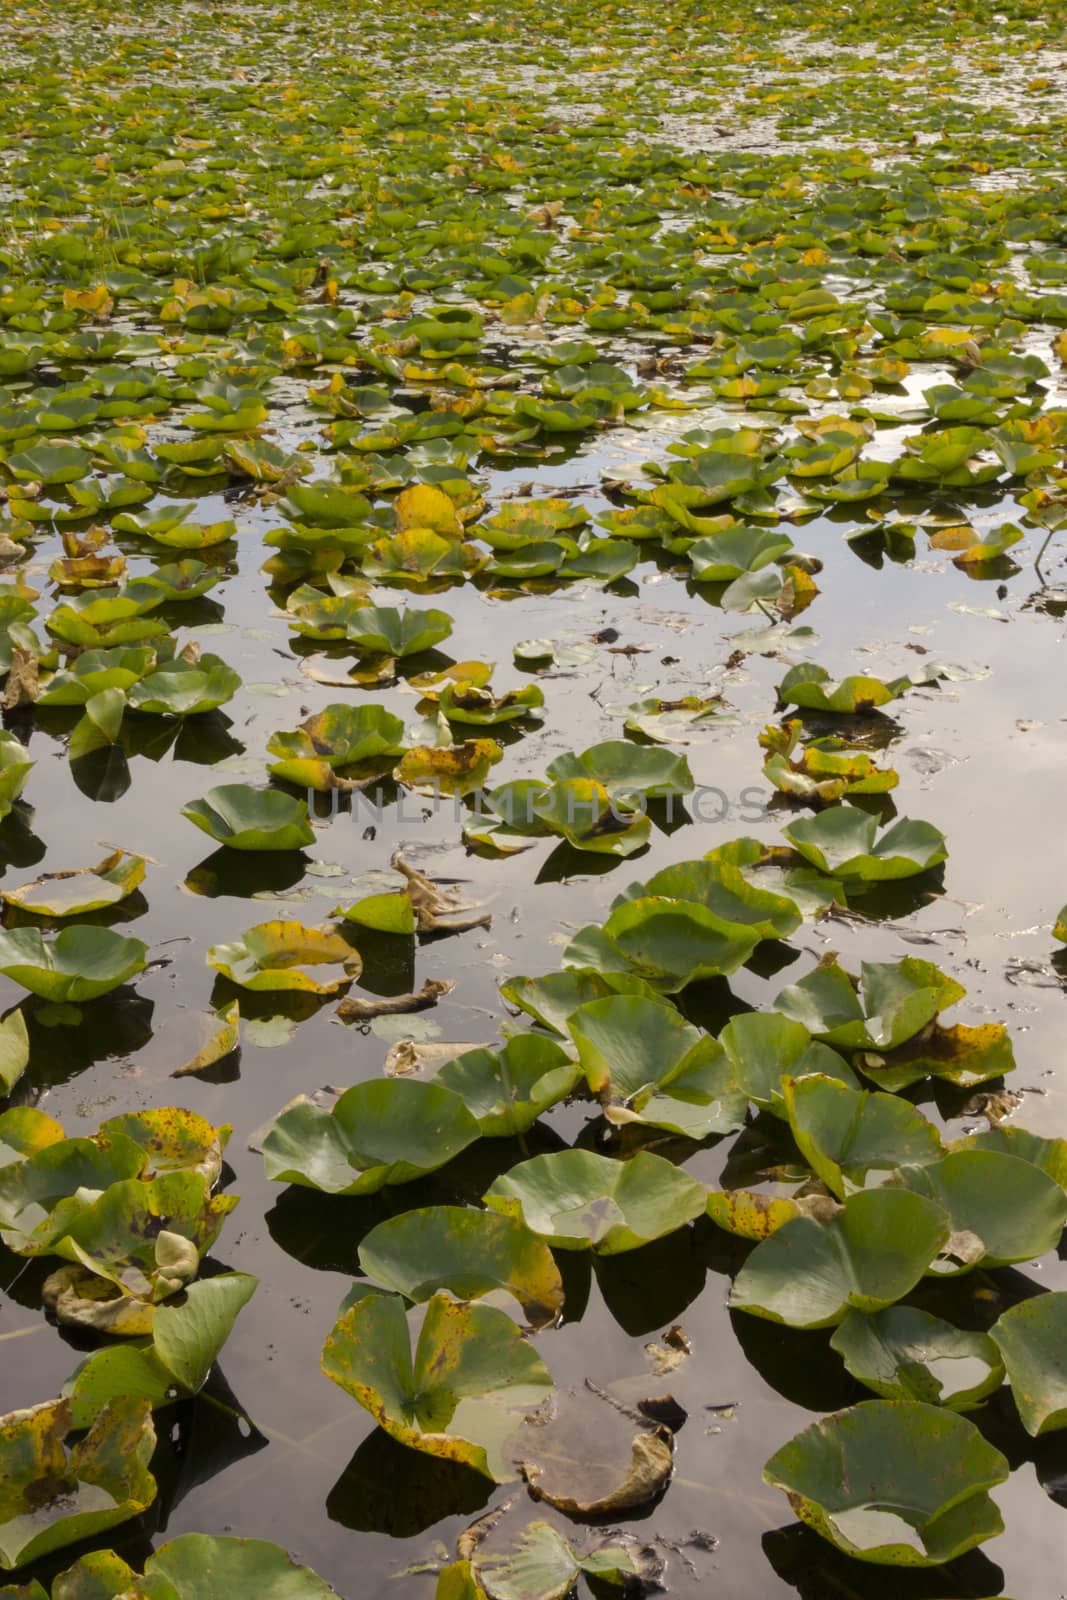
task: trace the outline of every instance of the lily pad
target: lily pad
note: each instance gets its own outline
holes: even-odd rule
[[[1004,1367],[993,1339],[985,1334],[963,1331],[940,1318],[911,1306],[894,1306],[871,1316],[851,1310],[830,1339],[831,1346],[840,1354],[848,1371],[868,1388],[884,1398],[912,1400],[944,1406],[957,1412],[976,1408],[1004,1382]]]
[[[621,1125],[637,1122],[696,1139],[733,1132],[744,1125],[748,1101],[737,1082],[723,1045],[683,1020],[674,1006],[662,1001],[633,996],[614,996],[585,1004],[572,1014],[567,1024],[589,1087],[600,1099],[609,1122]]]
[[[940,1205],[951,1216],[954,1234],[960,1236],[960,1244],[934,1265],[935,1272],[953,1274],[981,1265],[988,1268],[1033,1259],[1058,1246],[1067,1218],[1067,1193],[1041,1169],[1016,1156],[993,1150],[953,1150],[934,1163],[901,1166],[894,1181]]]
[[[276,776],[301,786],[323,791],[359,785],[366,773],[379,774],[388,770],[405,749],[404,723],[380,706],[333,703],[312,716],[293,731],[274,732],[267,744],[268,753],[279,758],[270,764],[270,771]]]
[[[619,1161],[576,1148],[531,1158],[497,1179],[484,1196],[485,1204],[505,1215],[520,1217],[531,1231],[551,1241],[556,1248],[611,1254],[632,1250],[681,1228],[704,1212],[706,1200],[704,1187],[665,1159],[642,1151],[627,1161]]]
[[[230,784],[211,789],[205,798],[192,801],[182,808],[181,814],[203,831],[227,848],[244,851],[277,851],[298,849],[314,843],[314,833],[309,823],[306,802],[274,790],[260,790],[244,784]]]
[[[1028,1434],[1035,1437],[1067,1427],[1067,1292],[1038,1294],[1004,1312],[991,1330],[991,1336],[1002,1356],[1019,1416]]]
[[[854,879],[869,882],[906,878],[929,870],[947,859],[948,851],[944,835],[930,823],[903,818],[896,821],[879,836],[878,819],[852,805],[834,805],[812,818],[801,818],[782,831],[799,853],[821,871],[844,880]]]
[[[762,929],[725,920],[698,903],[649,895],[618,905],[603,922],[581,929],[564,951],[565,965],[639,977],[663,993],[674,994],[696,980],[730,974],[750,958],[761,937]]]
[[[424,1312],[406,1313],[400,1296],[369,1293],[342,1312],[322,1351],[322,1371],[368,1410],[382,1428],[402,1444],[470,1467],[499,1482],[515,1479],[518,1471],[504,1455],[504,1444],[523,1418],[544,1396],[553,1381],[542,1361],[505,1312],[480,1304],[457,1304],[441,1293],[433,1296]],[[417,1316],[421,1323],[412,1352],[412,1322]]]
[[[0,1567],[9,1571],[135,1517],[155,1500],[157,1486],[148,1469],[156,1441],[150,1406],[145,1401],[117,1399],[106,1405],[87,1435],[68,1449],[64,1443],[72,1427],[70,1404],[61,1398],[0,1418],[0,1449],[5,1487],[0,1509]]]
[[[47,937],[34,927],[0,932],[0,972],[48,1001],[75,1003],[91,1000],[107,993],[142,971],[146,965],[147,947],[141,940],[120,935],[109,928],[79,925],[63,929],[53,937]]]
[[[572,1093],[581,1077],[579,1067],[555,1040],[536,1033],[517,1033],[499,1050],[480,1048],[465,1051],[444,1064],[437,1073],[437,1081],[459,1094],[478,1122],[480,1133],[486,1137],[508,1137],[527,1133],[539,1116]]]
[[[275,920],[251,927],[235,942],[209,947],[206,958],[209,965],[243,988],[260,992],[296,990],[323,995],[332,994],[358,977],[362,969],[362,963],[358,953],[343,936],[329,929],[309,928],[296,921]],[[339,966],[340,971],[328,977],[318,978],[303,970],[304,966]]]
[[[795,1328],[835,1327],[851,1307],[870,1313],[883,1310],[912,1291],[948,1242],[952,1229],[948,1214],[937,1204],[907,1190],[886,1187],[853,1193],[838,1213],[825,1223],[803,1215],[786,1222],[758,1245],[736,1276],[729,1301],[732,1307]]]
[[[144,879],[146,867],[145,858],[117,849],[92,868],[80,868],[46,874],[19,888],[0,892],[0,899],[24,911],[51,918],[60,918],[88,913],[117,904],[132,894]]]
[[[787,1492],[796,1515],[853,1558],[883,1564],[920,1567],[937,1565],[952,1560],[1003,1530],[1002,1518],[987,1490],[1009,1477],[1009,1463],[965,1418],[945,1409],[909,1401],[879,1400],[864,1402],[812,1424],[773,1456],[764,1469],[764,1481]]]
[[[478,1138],[479,1126],[459,1095],[439,1083],[397,1078],[360,1083],[346,1091],[328,1112],[306,1099],[283,1110],[262,1142],[266,1176],[273,1181],[292,1183],[334,1194],[369,1194],[389,1184],[407,1183],[444,1165]]]
[[[827,1046],[814,1040],[804,1024],[774,1011],[740,1013],[723,1029],[720,1038],[730,1060],[738,1083],[745,1095],[759,1107],[783,1119],[788,1116],[783,1083],[790,1077],[798,1079],[812,1072],[840,1082],[853,1089],[859,1089],[859,1082],[843,1058]]]
[[[345,622],[346,638],[362,652],[400,658],[428,650],[449,636],[452,630],[452,617],[440,610],[419,611],[408,609],[403,611],[390,607],[363,606],[349,613]]]
[[[548,1246],[512,1217],[462,1207],[436,1205],[398,1215],[379,1224],[367,1234],[359,1248],[360,1267],[367,1277],[414,1302],[428,1301],[438,1290],[446,1290],[456,1298],[468,1301],[503,1291],[512,1296],[535,1327],[555,1321],[563,1305],[563,1284]]]
[[[944,1153],[936,1128],[916,1109],[897,1096],[854,1089],[833,1078],[811,1075],[783,1080],[783,1094],[790,1127],[799,1150],[828,1188],[843,1201],[849,1193],[886,1181],[900,1165],[919,1165],[938,1160]]]
[[[94,1553],[83,1557],[54,1582],[51,1600],[120,1600],[123,1595],[159,1596],[159,1600],[217,1600],[217,1595],[258,1595],[270,1600],[338,1600],[335,1592],[307,1566],[298,1565],[284,1549],[265,1541],[221,1535],[184,1533],[156,1549],[148,1558],[141,1578],[114,1552]]]

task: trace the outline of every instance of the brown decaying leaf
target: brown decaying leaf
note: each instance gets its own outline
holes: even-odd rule
[[[472,1050],[492,1047],[487,1041],[470,1041],[448,1042],[435,1040],[419,1041],[412,1039],[399,1039],[388,1051],[383,1064],[383,1071],[388,1076],[403,1076],[423,1071],[427,1068],[435,1069],[458,1056]]]
[[[340,1002],[335,1014],[338,1020],[347,1023],[372,1019],[379,1016],[402,1014],[419,1011],[432,1006],[443,996],[452,991],[454,984],[452,980],[426,979],[420,991],[401,996],[368,998],[364,997],[347,997]]]
[[[584,1391],[557,1391],[527,1419],[510,1444],[515,1466],[535,1497],[575,1517],[597,1517],[630,1511],[653,1500],[665,1486],[673,1468],[673,1433],[668,1426],[652,1422],[587,1379]],[[649,1402],[654,1408],[662,1407],[667,1397]]]
[[[441,888],[416,868],[405,862],[399,851],[392,856],[391,865],[406,878],[416,922],[417,931],[421,933],[454,933],[491,925],[491,912],[478,912],[476,906],[462,900],[456,891]]]
[[[33,653],[16,646],[12,649],[12,658],[0,706],[5,711],[35,702],[40,692],[38,666],[37,660]]]

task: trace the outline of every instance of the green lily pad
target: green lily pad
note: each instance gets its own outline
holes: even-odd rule
[[[856,879],[867,882],[906,878],[928,870],[947,860],[948,851],[944,835],[931,824],[902,817],[879,835],[877,819],[856,807],[840,803],[813,817],[800,819],[782,831],[799,853],[821,871],[845,880]]]
[[[24,1565],[65,1546],[96,1535],[136,1516],[155,1500],[157,1486],[148,1469],[156,1438],[149,1404],[133,1399],[116,1399],[106,1406],[86,1436],[68,1449],[64,1443],[72,1427],[70,1404],[61,1398],[0,1418],[0,1459],[5,1487],[0,1506],[0,1565],[5,1571]]]
[[[813,1040],[809,1030],[803,1024],[777,1012],[739,1013],[722,1031],[720,1039],[731,1062],[736,1080],[746,1096],[760,1108],[784,1119],[788,1116],[783,1083],[791,1077],[798,1079],[812,1072],[838,1081],[853,1089],[859,1089],[859,1082],[843,1058],[824,1044]]]
[[[854,1559],[888,1565],[925,1567],[952,1560],[1003,1530],[1000,1513],[986,1491],[1009,1476],[1009,1463],[965,1418],[945,1409],[909,1401],[877,1400],[862,1403],[812,1424],[773,1456],[764,1469],[764,1481],[785,1491],[797,1516]]]
[[[1028,1434],[1035,1437],[1067,1427],[1067,1292],[1057,1292],[1037,1295],[1005,1311],[991,1330],[991,1336],[1002,1356],[1019,1416]]]
[[[415,1302],[427,1301],[439,1290],[446,1290],[457,1299],[468,1301],[505,1290],[520,1304],[526,1317],[537,1327],[556,1320],[563,1303],[563,1284],[549,1247],[514,1218],[464,1207],[436,1205],[398,1215],[379,1224],[366,1235],[359,1249],[360,1267],[367,1277]]]
[[[437,610],[420,611],[409,609],[401,611],[391,607],[363,606],[352,611],[346,618],[345,637],[363,653],[402,657],[428,650],[449,636],[452,630],[452,619],[447,613]]]
[[[685,1226],[705,1210],[705,1188],[665,1159],[642,1151],[627,1161],[619,1161],[583,1150],[574,1149],[530,1158],[496,1180],[484,1196],[485,1204],[506,1215],[520,1217],[531,1231],[551,1241],[555,1248],[613,1254],[634,1249]]]
[[[35,762],[15,735],[5,729],[0,729],[0,820],[7,816],[22,793]]]
[[[1033,1259],[1058,1246],[1067,1217],[1067,1194],[1054,1179],[1026,1160],[994,1150],[953,1150],[932,1164],[901,1166],[894,1181],[942,1206],[952,1219],[953,1233],[961,1237],[949,1254],[933,1268],[944,1275],[966,1271],[978,1265],[995,1267]]]
[[[181,814],[212,838],[228,848],[245,851],[275,851],[299,849],[314,842],[314,833],[308,822],[307,802],[274,790],[260,790],[245,784],[230,784],[212,789],[204,798],[192,801],[181,809]]]
[[[721,1043],[684,1021],[674,1006],[659,1000],[623,995],[596,1000],[578,1008],[567,1021],[588,1086],[601,1101],[608,1121],[617,1124],[639,1123],[698,1139],[734,1132],[744,1125],[748,1103]]]
[[[1004,1366],[992,1337],[985,1334],[963,1331],[940,1318],[911,1306],[894,1306],[873,1315],[851,1310],[830,1339],[831,1346],[840,1354],[849,1373],[882,1398],[911,1400],[943,1406],[956,1412],[976,1408],[1004,1382]]]
[[[591,746],[579,755],[572,752],[552,760],[547,769],[547,777],[557,782],[589,780],[600,785],[615,799],[622,801],[646,800],[687,794],[693,790],[694,781],[686,759],[663,750],[637,746],[624,740],[612,740]]]
[[[793,1328],[835,1327],[851,1307],[871,1313],[885,1309],[911,1291],[929,1269],[948,1241],[953,1228],[948,1215],[939,1205],[905,1189],[883,1188],[854,1192],[834,1217],[825,1223],[803,1215],[786,1222],[758,1245],[736,1276],[730,1296],[730,1306]]]
[[[241,677],[218,656],[206,653],[193,663],[179,656],[161,664],[134,684],[127,692],[127,703],[132,710],[145,714],[185,716],[203,714],[219,707],[229,701],[241,686]]]
[[[247,1274],[232,1272],[190,1283],[179,1297],[153,1308],[151,1342],[105,1346],[82,1362],[65,1385],[64,1394],[70,1403],[73,1427],[90,1427],[104,1405],[116,1398],[127,1396],[148,1400],[154,1409],[182,1396],[195,1394],[204,1384],[240,1312],[255,1291],[259,1280]]]
[[[282,1110],[262,1143],[266,1174],[273,1181],[292,1183],[334,1194],[369,1194],[389,1184],[407,1183],[446,1164],[479,1137],[479,1126],[459,1095],[439,1083],[396,1078],[359,1083],[345,1092],[329,1112],[306,1100]]]
[[[508,980],[500,986],[502,997],[531,1016],[544,1027],[558,1035],[566,1034],[567,1019],[578,1007],[590,1001],[618,993],[654,995],[656,991],[642,980],[627,974],[609,973],[603,974],[590,968],[578,968],[547,974],[539,978],[517,977]]]
[[[804,1024],[812,1035],[839,1048],[890,1052],[920,1032],[943,1010],[965,995],[961,986],[930,963],[909,956],[898,963],[862,963],[859,981],[853,978],[836,961],[821,963],[806,977],[782,990],[773,1003],[782,1013]]]
[[[639,977],[663,993],[676,993],[693,981],[732,973],[751,956],[761,937],[760,928],[726,920],[698,903],[655,895],[628,901],[615,908],[604,922],[581,929],[564,951],[564,964]]]
[[[21,1077],[29,1063],[30,1055],[29,1037],[21,1008],[17,1008],[0,1020],[0,1096],[9,1094]]]
[[[459,1094],[475,1117],[483,1137],[509,1137],[526,1133],[542,1113],[572,1094],[581,1076],[578,1066],[555,1040],[536,1033],[517,1033],[500,1049],[477,1048],[463,1053],[444,1063],[437,1073],[437,1081]]]
[[[480,1304],[457,1304],[441,1293],[431,1298],[424,1312],[406,1313],[399,1296],[369,1293],[344,1311],[327,1340],[322,1353],[322,1371],[367,1409],[383,1429],[402,1444],[451,1461],[463,1463],[499,1482],[513,1480],[518,1472],[504,1454],[504,1442],[552,1387],[552,1379],[540,1358],[505,1312]],[[412,1351],[412,1322],[417,1316],[422,1322]]]
[[[147,946],[140,940],[121,935],[105,927],[78,925],[63,929],[52,938],[31,927],[0,932],[0,972],[48,1001],[78,1003],[104,995],[145,969]]]
[[[265,1541],[230,1536],[187,1533],[170,1540],[150,1554],[141,1578],[114,1552],[87,1554],[54,1581],[51,1600],[121,1600],[121,1596],[137,1594],[165,1600],[217,1600],[217,1595],[257,1595],[276,1600],[338,1600],[335,1592],[307,1566],[298,1565],[284,1549]]]
[[[834,1078],[811,1075],[783,1080],[783,1096],[791,1130],[799,1150],[828,1188],[843,1201],[849,1193],[887,1180],[900,1165],[919,1165],[936,1160],[945,1153],[936,1129],[917,1109],[896,1096],[850,1088]]]
[[[783,704],[840,715],[865,714],[900,697],[912,684],[909,678],[903,677],[886,682],[873,676],[848,676],[834,683],[826,669],[813,663],[800,663],[787,672],[778,687],[779,700]]]

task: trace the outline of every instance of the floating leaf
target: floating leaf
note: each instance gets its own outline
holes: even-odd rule
[[[739,1088],[722,1045],[683,1020],[673,1005],[636,996],[614,996],[585,1004],[572,1014],[567,1024],[590,1089],[600,1098],[608,1121],[619,1124],[638,1122],[697,1139],[734,1132],[744,1125],[748,1098]]]
[[[304,1099],[282,1110],[262,1143],[267,1177],[274,1181],[292,1183],[334,1194],[368,1194],[387,1185],[407,1183],[445,1164],[478,1138],[478,1124],[459,1096],[439,1083],[396,1078],[359,1083],[345,1092],[329,1112]]]
[[[92,868],[71,869],[47,874],[17,889],[0,891],[0,899],[34,915],[58,918],[89,913],[119,903],[133,893],[145,877],[146,859],[120,849],[113,852]]]
[[[783,1094],[790,1127],[799,1150],[828,1188],[843,1201],[849,1193],[887,1180],[900,1165],[919,1165],[937,1160],[944,1152],[936,1128],[907,1102],[892,1095],[856,1090],[833,1078],[811,1075],[783,1080]]]
[[[991,1336],[1002,1356],[1019,1416],[1028,1434],[1034,1437],[1067,1427],[1067,1292],[1037,1294],[1004,1312],[991,1331]]]
[[[0,1094],[9,1095],[29,1064],[30,1054],[29,1038],[24,1017],[19,1007],[0,1019]]]
[[[376,705],[353,706],[335,702],[309,718],[292,732],[274,732],[267,744],[268,753],[279,758],[270,764],[270,772],[286,781],[318,790],[358,786],[366,772],[375,775],[387,771],[406,746],[403,721]]]
[[[966,1247],[958,1254],[952,1247],[933,1269],[943,1274],[965,1271],[975,1266],[995,1267],[1035,1258],[1057,1247],[1067,1218],[1067,1195],[1055,1180],[1030,1162],[995,1150],[953,1150],[932,1164],[901,1166],[894,1181],[942,1206],[952,1219],[953,1233],[962,1237]]]
[[[235,942],[210,947],[206,955],[207,963],[242,988],[260,992],[296,990],[323,995],[332,994],[358,977],[362,967],[361,957],[343,936],[329,929],[309,928],[296,921],[274,920],[251,927]],[[301,968],[321,965],[340,966],[340,972],[330,977],[316,978]]]
[[[211,789],[205,798],[192,801],[182,808],[181,814],[214,839],[228,848],[246,851],[299,849],[314,842],[314,834],[308,821],[307,802],[273,790],[259,790],[245,784],[230,784]]]
[[[873,1400],[862,1403],[812,1424],[774,1455],[764,1469],[765,1481],[786,1491],[796,1515],[848,1555],[864,1561],[903,1566],[933,1566],[952,1560],[1003,1530],[1000,1513],[986,1491],[1009,1476],[1009,1462],[965,1419],[945,1409],[907,1401]]]
[[[912,1306],[894,1306],[871,1316],[851,1310],[831,1337],[831,1345],[841,1356],[849,1373],[883,1398],[911,1400],[940,1405],[955,1411],[967,1411],[981,1404],[1004,1381],[1004,1367],[992,1338],[985,1334],[962,1331],[942,1319]]]
[[[930,823],[901,817],[879,836],[877,818],[851,805],[834,805],[813,818],[801,818],[782,831],[804,858],[825,873],[847,880],[880,881],[909,877],[931,869],[947,859],[948,852],[944,835]]]
[[[403,657],[428,650],[449,636],[452,630],[452,619],[447,613],[437,610],[420,611],[408,609],[403,611],[390,607],[363,606],[351,611],[345,620],[346,636],[361,652],[396,657]]]
[[[800,663],[788,671],[777,688],[781,704],[793,704],[805,709],[837,714],[855,715],[867,713],[896,699],[912,686],[910,679],[903,677],[886,682],[872,676],[849,676],[834,684],[825,668],[812,663]]]
[[[484,1197],[486,1204],[505,1215],[521,1217],[531,1231],[552,1241],[556,1248],[612,1254],[632,1250],[683,1227],[706,1209],[704,1187],[661,1157],[641,1151],[628,1161],[618,1161],[583,1150],[573,1149],[535,1157],[519,1164],[494,1182]]]
[[[499,1050],[479,1048],[462,1052],[439,1068],[437,1080],[460,1095],[478,1122],[480,1133],[486,1137],[507,1137],[526,1133],[541,1114],[571,1094],[580,1078],[580,1070],[560,1044],[537,1033],[517,1033]]]
[[[156,1499],[156,1483],[147,1469],[156,1443],[150,1406],[144,1401],[117,1399],[106,1406],[86,1436],[68,1450],[63,1443],[72,1427],[70,1407],[66,1400],[51,1401],[0,1419],[0,1452],[5,1490],[0,1512],[0,1565],[6,1570],[22,1566],[65,1546],[96,1535],[136,1516]]]
[[[237,1049],[240,1037],[240,1021],[239,1002],[235,1000],[215,1013],[215,1019],[218,1025],[204,1046],[188,1061],[174,1070],[170,1076],[194,1075],[206,1070],[231,1054]]]
[[[0,972],[50,1002],[78,1002],[94,999],[113,990],[144,969],[148,947],[140,940],[123,936],[107,928],[76,924],[47,939],[38,929],[26,927],[0,933]]]
[[[467,1301],[504,1290],[522,1305],[524,1314],[536,1327],[555,1321],[563,1305],[563,1284],[549,1248],[515,1218],[463,1207],[436,1205],[398,1215],[379,1224],[366,1235],[359,1249],[360,1268],[371,1280],[416,1302],[426,1301],[439,1290],[446,1290],[457,1299]]]
[[[458,1305],[443,1294],[435,1294],[426,1308],[412,1353],[410,1323],[416,1312],[406,1317],[402,1298],[370,1292],[344,1311],[327,1340],[322,1353],[322,1371],[368,1410],[383,1429],[402,1444],[470,1467],[499,1482],[515,1478],[518,1472],[505,1457],[502,1446],[526,1413],[542,1399],[552,1380],[540,1358],[504,1312],[479,1304]]]
[[[846,1062],[826,1045],[816,1042],[803,1024],[777,1012],[752,1012],[736,1015],[723,1030],[720,1038],[730,1060],[738,1083],[744,1094],[760,1108],[782,1118],[788,1117],[783,1083],[791,1077],[798,1079],[810,1073],[817,1073],[856,1089],[860,1085]]]
[[[870,1313],[885,1309],[913,1289],[949,1240],[952,1229],[949,1217],[939,1204],[903,1189],[881,1188],[852,1194],[838,1213],[825,1223],[803,1215],[790,1220],[758,1244],[734,1280],[730,1306],[795,1328],[834,1327],[851,1307]]]

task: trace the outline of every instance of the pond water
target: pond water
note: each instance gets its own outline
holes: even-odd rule
[[[11,1103],[39,1106],[77,1135],[122,1111],[178,1104],[232,1127],[226,1187],[241,1197],[206,1270],[241,1269],[261,1279],[203,1395],[159,1414],[158,1503],[106,1541],[136,1565],[162,1537],[193,1530],[272,1538],[345,1594],[429,1595],[464,1526],[516,1490],[395,1444],[320,1374],[318,1357],[371,1225],[418,1205],[476,1201],[494,1177],[536,1151],[603,1142],[595,1104],[556,1107],[521,1141],[483,1141],[431,1178],[365,1198],[338,1198],[266,1182],[255,1136],[294,1095],[376,1078],[395,1039],[494,1042],[509,1015],[497,988],[507,977],[555,972],[576,929],[602,920],[624,886],[746,834],[774,844],[797,814],[764,778],[757,736],[773,717],[782,673],[801,659],[888,679],[938,662],[947,674],[893,702],[874,733],[901,780],[887,802],[946,834],[943,881],[902,880],[862,899],[862,912],[811,920],[730,977],[690,986],[677,1000],[686,1016],[716,1033],[735,1010],[763,1006],[833,950],[846,962],[931,959],[966,987],[959,1020],[1007,1023],[1016,1051],[1011,1122],[1050,1137],[1067,1132],[1067,1085],[1062,1062],[1067,970],[1049,931],[1067,891],[1067,851],[1061,830],[1066,744],[1067,537],[1055,537],[1035,570],[1044,530],[1034,525],[996,568],[960,568],[926,530],[966,520],[981,534],[1026,516],[1022,481],[962,491],[944,484],[895,502],[893,515],[920,524],[912,554],[850,541],[867,508],[812,506],[786,529],[818,566],[815,602],[753,645],[780,613],[724,611],[679,560],[646,543],[628,576],[613,584],[458,585],[429,594],[375,585],[372,604],[443,607],[454,620],[448,657],[496,662],[495,689],[536,681],[545,693],[544,725],[504,744],[492,782],[539,776],[558,755],[620,736],[626,708],[642,698],[721,693],[731,717],[682,745],[698,794],[656,818],[647,851],[625,862],[549,841],[497,860],[464,849],[461,805],[393,788],[377,814],[366,795],[312,806],[316,842],[308,851],[242,855],[215,848],[180,812],[217,783],[264,782],[267,739],[337,700],[372,698],[412,722],[418,695],[406,684],[348,691],[314,681],[304,666],[350,667],[353,651],[300,639],[261,566],[281,513],[246,479],[214,476],[167,485],[204,524],[232,516],[237,539],[202,555],[222,576],[208,596],[165,609],[172,628],[235,667],[244,684],[221,712],[190,720],[126,719],[119,743],[73,764],[65,744],[77,715],[22,706],[4,716],[35,762],[20,804],[0,826],[3,889],[128,848],[151,863],[139,894],[94,917],[148,943],[148,969],[65,1026],[26,1001],[32,1059]],[[272,114],[285,129],[328,95],[321,172],[367,220],[381,262],[423,259],[414,219],[448,153],[471,166],[504,143],[479,97],[503,85],[530,118],[579,93],[564,56],[578,52],[585,123],[611,108],[597,159],[562,149],[566,216],[623,203],[610,174],[624,135],[724,167],[756,146],[795,164],[815,210],[835,183],[834,82],[845,84],[840,112],[905,186],[908,157],[884,112],[876,54],[823,44],[810,79],[806,44],[768,9],[731,45],[683,6],[674,21],[690,80],[674,97],[655,88],[667,57],[651,35],[628,83],[621,60],[638,22],[598,15],[604,73],[572,7],[538,59],[532,29],[491,4],[468,17],[374,5],[363,31],[349,11],[331,28],[313,7],[175,8],[141,25],[91,6],[73,18],[44,7],[53,35],[36,37],[37,9],[4,6],[19,43],[8,82],[88,43],[91,19],[107,28],[67,87],[23,91],[6,114],[7,177],[32,203],[13,214],[8,286],[46,280],[25,254],[46,215],[76,232],[72,195],[49,194],[44,169],[67,145],[73,161],[107,150],[117,173],[130,149],[129,94],[166,86],[154,119],[160,161],[194,151],[212,118],[244,105],[216,145],[260,210],[267,245],[300,188],[268,148]],[[558,1384],[593,1382],[625,1401],[647,1389],[650,1345],[680,1323],[693,1353],[662,1381],[686,1411],[669,1490],[625,1525],[664,1556],[669,1593],[777,1597],[1062,1595],[1067,1434],[1028,1440],[1005,1389],[973,1417],[1014,1468],[997,1494],[1007,1533],[932,1575],[856,1564],[795,1523],[783,1496],[760,1481],[766,1457],[815,1417],[869,1397],[817,1333],[798,1333],[727,1308],[730,1279],[750,1247],[703,1220],[653,1245],[615,1257],[566,1256],[564,1321],[536,1341]],[[455,985],[431,1011],[341,1026],[333,1002],[241,991],[241,1053],[198,1077],[171,1078],[205,1041],[211,1009],[238,993],[205,964],[205,951],[272,917],[321,925],[397,852],[493,915],[489,926],[418,943],[361,933],[359,995],[403,995],[438,977]],[[532,453],[475,452],[465,473],[492,510],[518,497],[563,495],[601,515],[690,429],[757,422],[795,439],[791,415],[709,396],[690,410],[642,409],[567,441],[542,431]],[[45,1320],[39,1286],[55,1262],[0,1253],[0,1413],[57,1395],[93,1339]],[[533,353],[545,339],[587,337],[584,326],[508,326],[461,281],[377,297],[342,281],[360,241],[342,247],[336,305],[363,313],[349,339],[432,305],[476,305],[487,321],[485,347],[460,361],[499,363],[539,393]],[[1041,49],[1023,54],[1018,30],[1049,19],[1037,6],[1021,20],[969,28],[963,83],[1003,46],[1012,91],[974,106],[974,138],[1016,172]],[[326,361],[266,381],[270,442],[288,453],[307,445],[314,477],[330,476],[323,413],[303,396],[342,367]],[[763,1117],[737,1139],[660,1143],[703,1183],[754,1183],[780,1157]],[[862,458],[892,462],[929,419],[922,391],[960,374],[927,362],[893,393]],[[963,1279],[956,1305],[979,1310],[1067,1284],[1059,1257]],[[591,337],[636,382],[649,347],[666,360],[671,388],[708,346],[634,329]],[[157,307],[121,305],[111,325],[134,342],[118,361],[174,373],[182,352],[145,343],[161,329]],[[55,600],[47,569],[64,551],[56,526],[38,522],[6,582],[33,585],[41,620]],[[985,1124],[970,1097],[932,1079],[909,1096],[953,1138]],[[1042,102],[1031,178],[1062,206],[1063,183],[1043,168],[1062,147],[1067,105],[1060,90]],[[1034,319],[1011,343],[1047,361],[1041,411],[1062,406],[1056,323]],[[586,663],[532,674],[513,664],[514,646],[533,637],[588,643]],[[210,370],[262,354],[254,312],[204,344]],[[9,383],[4,406],[29,405],[32,384],[75,385],[93,367],[47,357],[39,374]],[[881,285],[840,245],[826,282],[876,308]],[[665,199],[667,179],[631,171],[626,200],[656,199],[688,228],[704,203]],[[204,232],[204,198],[194,182],[165,201],[176,231]],[[518,219],[551,193],[545,167],[532,162],[511,207]],[[897,102],[925,118],[922,79],[895,53]],[[121,533],[131,578],[176,555]],[[408,168],[394,159],[402,89],[422,153]],[[19,129],[46,100],[69,111],[70,133]],[[183,434],[184,402],[145,424],[147,447]],[[560,234],[555,273],[607,274]],[[804,85],[829,127],[807,127],[782,84]],[[391,182],[427,187],[371,203],[376,159]],[[350,381],[387,387],[401,405],[420,386],[366,372]],[[138,206],[151,187],[132,165],[117,188]],[[813,417],[857,410],[858,401],[810,396]],[[701,136],[710,118],[732,124],[722,157]],[[56,281],[60,288],[105,281],[111,261]],[[432,109],[459,91],[471,97],[470,121]],[[780,134],[766,88],[776,83],[792,111]],[[967,140],[967,114],[955,108],[941,137]],[[0,976],[3,1010],[26,1000],[21,985]],[[766,203],[789,209],[784,165]],[[930,48],[947,49],[949,17],[935,23]],[[950,68],[937,64],[933,81],[948,106]],[[754,60],[747,107],[738,51]],[[73,1552],[60,1552],[32,1573],[61,1571]],[[350,125],[338,110],[351,79]],[[448,74],[434,68],[436,30]]]

